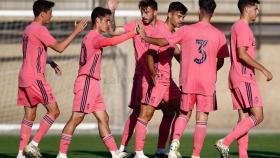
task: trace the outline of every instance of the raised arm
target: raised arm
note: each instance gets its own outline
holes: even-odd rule
[[[50,45],[51,48],[56,51],[60,53],[62,53],[69,45],[76,36],[78,34],[82,31],[83,31],[86,26],[87,26],[87,22],[88,22],[87,18],[83,18],[77,25],[75,21],[75,28],[71,34],[63,40],[58,42],[53,43],[55,44]]]
[[[115,36],[111,38],[103,38],[103,39],[99,41],[98,46],[98,47],[102,48],[101,47],[111,46],[119,44],[135,36],[136,35],[134,31],[133,33],[132,31],[118,36]]]
[[[269,71],[262,65],[255,60],[250,56],[248,54],[246,50],[248,48],[244,47],[239,47],[238,50],[238,56],[240,60],[241,60],[246,64],[254,68],[259,70],[260,71],[266,76],[267,80],[268,81],[272,80],[273,77],[270,71]]]
[[[138,24],[137,27],[137,29],[136,29],[139,34],[142,38],[143,39],[148,43],[159,46],[164,47],[162,46],[166,46],[170,43],[164,38],[155,38],[147,36],[147,35],[144,28],[143,24]]]
[[[112,13],[111,18],[111,24],[109,30],[109,34],[114,36],[123,34],[124,32],[125,34],[125,31],[124,27],[120,26],[116,27],[115,18],[115,12],[118,7],[118,5],[119,1],[117,0],[107,0],[107,4],[106,4],[108,8],[109,9],[110,9]]]

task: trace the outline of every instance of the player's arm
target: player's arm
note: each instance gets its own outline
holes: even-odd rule
[[[217,65],[216,67],[217,71],[219,70],[223,67],[224,63],[224,58],[225,58],[229,57],[229,51],[228,49],[226,37],[224,33],[221,33],[219,37],[220,38],[219,43],[220,43],[218,52],[217,57]]]
[[[147,60],[147,64],[148,70],[150,74],[153,81],[154,86],[156,83],[156,78],[157,74],[154,66],[154,56],[155,56],[157,52],[155,50],[151,49],[148,50]]]
[[[108,46],[113,46],[121,43],[135,36],[136,34],[136,33],[132,31],[118,36],[115,36],[111,38],[104,38],[97,42],[99,43],[97,44],[99,48],[105,47]]]
[[[174,56],[178,63],[182,62],[181,61],[181,49],[180,45],[176,45],[174,52]]]
[[[61,41],[57,42],[56,42],[53,44],[48,47],[50,47],[54,50],[60,53],[62,53],[69,45],[75,37],[78,34],[82,31],[83,31],[87,24],[88,20],[85,18],[83,18],[77,25],[75,21],[75,29],[73,31],[68,37]]]
[[[142,38],[143,39],[148,43],[159,46],[164,47],[162,46],[166,46],[170,43],[164,38],[155,38],[147,36],[147,35],[144,28],[143,24],[138,24],[136,29],[139,34]]]
[[[268,81],[272,80],[273,77],[270,71],[268,70],[262,65],[255,60],[250,56],[248,54],[246,49],[248,48],[245,47],[239,47],[238,50],[238,55],[239,59],[240,59],[246,64],[254,68],[259,70],[260,71],[266,76],[267,80]]]
[[[47,60],[47,64],[48,64],[55,70],[55,74],[59,76],[63,75],[62,74],[62,69],[56,64],[58,63],[56,63],[52,60],[48,58]]]
[[[121,26],[116,27],[115,18],[115,12],[118,7],[118,2],[119,4],[118,0],[107,0],[106,6],[107,4],[108,9],[110,9],[112,13],[111,16],[111,24],[109,28],[109,34],[113,36],[120,35],[124,33],[125,33],[125,28]]]

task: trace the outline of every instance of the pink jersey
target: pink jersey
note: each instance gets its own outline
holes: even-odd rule
[[[241,20],[239,20],[232,26],[231,33],[231,66],[229,76],[229,84],[230,88],[234,88],[238,87],[241,82],[247,82],[254,83],[256,80],[255,73],[253,68],[243,63],[242,62],[238,57],[238,48],[242,47],[246,47],[248,55],[255,59],[256,57],[256,41],[252,31],[249,26],[245,21]]]
[[[225,35],[219,30],[209,23],[203,22],[199,22],[192,25],[184,26],[174,33],[170,39],[168,39],[170,43],[179,43],[182,48],[180,70],[180,83],[183,93],[191,93],[205,95],[213,95],[215,90],[217,58],[224,58],[229,56]]]
[[[140,75],[144,72],[142,71],[146,71],[146,54],[149,47],[149,43],[148,43],[139,36],[141,35],[137,35],[133,38],[133,42],[135,50],[135,58],[136,62],[135,73],[136,75]],[[163,25],[164,27],[165,23],[163,21],[159,20],[157,20],[155,26],[149,25],[145,25],[144,28],[146,32],[146,34],[150,36],[156,29],[161,27]],[[137,24],[137,22],[142,22],[140,21],[134,21],[130,23],[129,23],[124,26],[126,32],[133,31],[135,28]]]
[[[27,87],[31,86],[33,81],[37,79],[44,79],[45,77],[45,73],[47,57],[47,47],[48,47],[56,42],[56,41],[45,26],[42,25],[37,22],[33,22],[29,25],[28,25],[23,33],[22,40],[22,41],[23,63],[19,73],[19,87]]]
[[[153,53],[154,59],[154,66],[157,73],[157,83],[166,84],[170,85],[170,81],[172,76],[171,68],[172,64],[172,60],[174,53],[176,45],[172,44],[174,45],[170,45],[163,47],[156,46],[154,45],[150,45],[149,50],[150,53]],[[169,38],[172,34],[167,25],[162,25],[156,29],[158,30],[151,34],[152,37],[157,38]],[[145,76],[150,76],[149,72],[146,73],[149,73]]]
[[[125,34],[119,35],[121,36],[116,36],[112,38],[107,38],[102,35],[95,30],[92,30],[84,37],[81,48],[80,60],[79,65],[80,65],[79,69],[78,76],[82,75],[86,75],[96,79],[96,80],[100,80],[101,59],[102,55],[102,49],[103,47],[115,45],[135,36],[135,32],[129,32]]]

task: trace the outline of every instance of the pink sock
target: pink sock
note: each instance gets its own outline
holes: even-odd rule
[[[102,138],[103,142],[106,146],[109,151],[114,151],[118,150],[117,147],[116,142],[115,144],[115,140],[112,134],[110,134]]]
[[[159,128],[159,132],[157,148],[165,148],[165,146],[169,136],[170,130],[172,124],[173,118],[174,120],[175,113],[169,113],[171,114],[167,114],[163,115],[163,117]]]
[[[172,137],[173,141],[175,139],[180,140],[180,139],[182,136],[187,124],[189,120],[185,115],[179,115],[176,120],[175,123],[174,128],[174,132]]]
[[[242,136],[237,139],[238,144],[239,158],[248,158],[248,152],[247,154],[248,147],[248,143],[249,137],[247,132],[246,134]]]
[[[20,141],[19,150],[23,150],[26,145],[28,144],[32,130],[32,128],[33,122],[26,119],[23,119],[21,125],[20,137]]]
[[[192,155],[200,157],[200,153],[202,149],[204,142],[204,141],[206,134],[207,125],[207,121],[197,121],[196,124],[194,135],[194,146]]]
[[[44,135],[45,135],[54,122],[55,121],[55,117],[54,117],[50,115],[46,114],[43,118],[43,119],[40,123],[39,129],[38,130],[33,139],[33,141],[34,141],[39,144]]]
[[[123,133],[121,143],[121,145],[127,146],[130,139],[132,135],[137,121],[138,115],[138,113],[133,112],[127,120],[125,124]]]
[[[230,146],[230,145],[233,141],[238,139],[238,138],[246,133],[248,133],[248,131],[252,128],[257,125],[257,122],[254,116],[252,115],[250,116],[246,118],[245,118],[238,123],[231,133],[228,134],[224,139],[224,145],[229,146]]]
[[[135,151],[143,151],[145,141],[147,130],[147,122],[144,121],[138,118],[137,121],[135,129]]]
[[[63,134],[63,132],[61,136],[60,145],[59,152],[65,154],[67,154],[69,147],[70,144],[72,140],[72,135],[67,134]]]

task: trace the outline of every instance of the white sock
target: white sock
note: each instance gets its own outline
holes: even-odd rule
[[[165,148],[158,148],[156,152],[158,154],[164,154],[165,152]]]
[[[119,150],[120,151],[122,152],[127,151],[127,147],[123,145],[120,145]]]
[[[67,157],[68,156],[64,153],[60,153],[60,151],[58,155],[63,157]]]
[[[31,144],[37,147],[38,147],[38,143],[33,140],[29,143]]]
[[[143,151],[135,151],[137,156],[138,154],[139,156],[144,155]]]
[[[117,154],[116,151],[110,151],[111,155],[114,156]]]
[[[23,155],[23,151],[21,150],[19,150],[18,153],[18,155]]]

